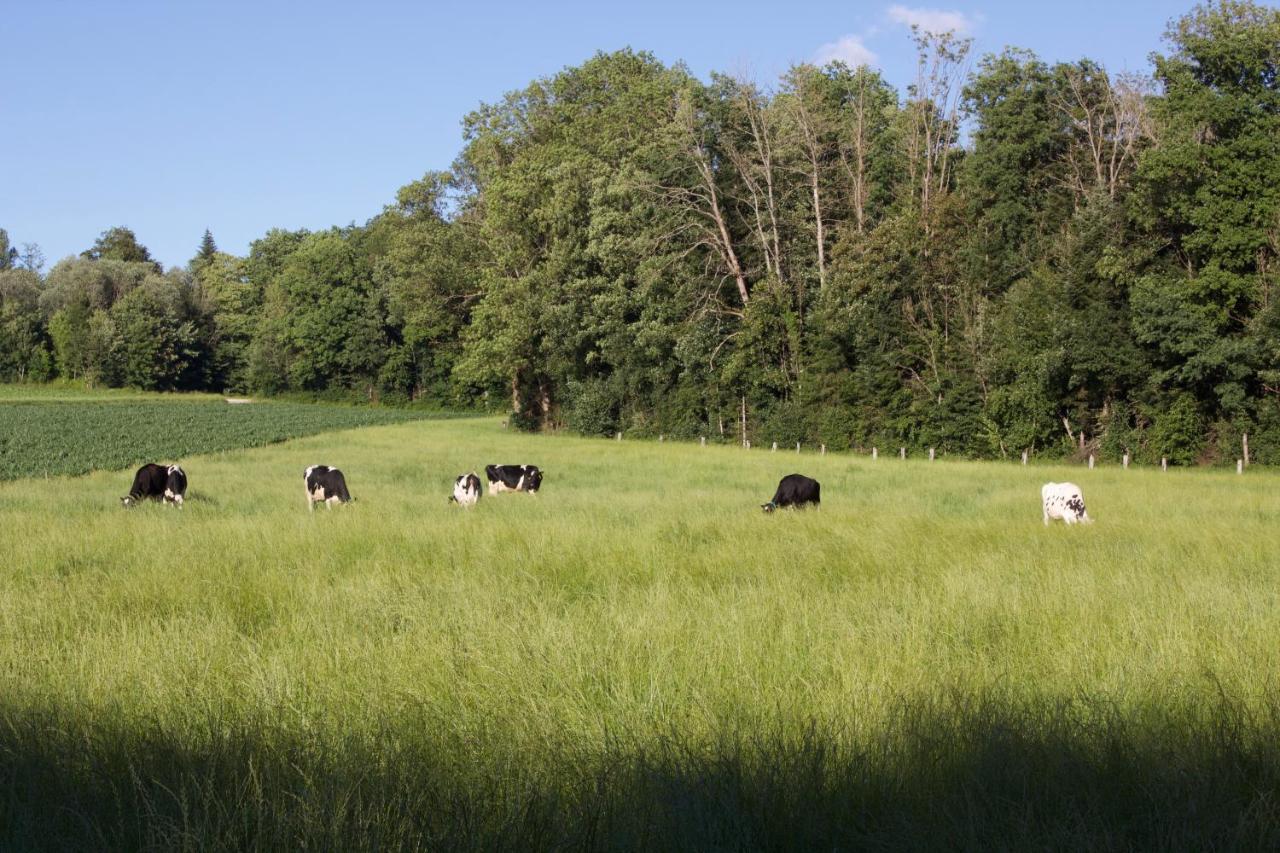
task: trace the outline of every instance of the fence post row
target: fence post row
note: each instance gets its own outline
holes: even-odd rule
[[[1236,474],[1243,474],[1245,468],[1250,464],[1248,453],[1248,436],[1246,432],[1242,436],[1242,457],[1236,460]],[[1132,460],[1131,452],[1126,451],[1122,457],[1122,467],[1127,470]],[[1021,453],[1021,464],[1026,467],[1029,463],[1029,450],[1025,449]],[[1168,457],[1162,456],[1160,460],[1160,468],[1162,472],[1168,472]],[[1094,470],[1096,462],[1094,454],[1089,454],[1087,461],[1088,469]],[[931,447],[928,452],[929,461],[936,461],[936,449]],[[870,455],[872,460],[878,459],[878,447],[872,446]],[[901,460],[906,460],[906,447],[900,447],[898,456]],[[699,437],[699,446],[706,447],[707,440],[705,435]],[[820,443],[819,448],[820,455],[825,455],[827,449],[825,443]],[[616,432],[615,441],[621,441],[623,436],[622,432]],[[658,439],[659,443],[665,443],[665,434],[659,434]],[[796,452],[801,453],[802,442],[796,442]],[[773,452],[777,451],[778,445],[775,440],[770,447]],[[744,440],[744,447],[749,450],[751,446],[750,440]]]

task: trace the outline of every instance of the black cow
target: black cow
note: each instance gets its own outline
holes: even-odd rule
[[[340,470],[323,465],[314,465],[307,468],[304,475],[309,510],[314,510],[314,503],[323,501],[330,510],[334,502],[345,503],[352,500],[347,488],[343,474]]]
[[[183,504],[187,483],[186,475],[178,465],[166,466],[148,462],[136,471],[132,487],[128,495],[120,499],[125,507],[130,507],[145,499],[160,500],[167,504],[171,504],[180,508]]]
[[[481,482],[478,476],[474,472],[456,477],[453,493],[448,500],[457,503],[461,506],[468,507],[475,505],[481,497]]]
[[[532,494],[537,492],[540,487],[544,475],[536,466],[528,465],[487,465],[485,470],[488,481],[489,494],[494,495],[504,491],[524,491]]]
[[[789,474],[781,479],[774,496],[770,502],[762,505],[762,509],[766,512],[771,512],[780,507],[796,507],[812,504],[816,505],[820,504],[820,484],[815,480],[800,474]]]

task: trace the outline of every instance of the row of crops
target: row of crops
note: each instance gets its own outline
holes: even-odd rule
[[[0,480],[86,473],[98,469],[120,469],[144,462],[180,459],[194,454],[265,445],[315,433],[420,419],[429,415],[403,410],[282,403],[227,404],[220,401],[177,401],[156,399],[125,401],[43,401],[0,404]]]

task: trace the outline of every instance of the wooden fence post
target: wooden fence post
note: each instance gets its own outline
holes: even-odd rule
[[[1248,434],[1246,432],[1242,434],[1243,466],[1246,467],[1250,464],[1248,442]]]
[[[1167,472],[1167,457],[1161,457],[1161,468],[1162,472]]]
[[[706,440],[705,436],[701,436],[700,439],[700,446],[705,447],[706,445]]]
[[[621,442],[622,438],[622,433],[617,431],[616,436],[616,440]]]
[[[663,443],[664,441],[664,435],[660,433],[659,438],[659,443]]]
[[[1090,470],[1094,469],[1095,462],[1094,455],[1090,454],[1088,458],[1088,467]]]
[[[872,460],[876,460],[878,457],[878,451],[876,447],[872,448],[871,456]]]
[[[825,455],[826,449],[824,442],[823,444],[820,444],[820,455]]]
[[[796,452],[800,454],[801,447],[801,443],[797,441],[796,446]]]
[[[1123,456],[1123,467],[1126,471],[1128,469],[1130,460],[1130,455],[1127,451]]]
[[[935,457],[935,450],[932,446],[929,449],[929,461],[934,461]]]
[[[773,442],[772,443],[771,452],[776,452],[777,450],[777,442],[775,441]]]
[[[1028,463],[1028,451],[1024,449],[1021,455],[1021,464],[1025,467]]]
[[[900,459],[905,460],[906,456],[906,451],[905,447],[900,447]]]
[[[1236,472],[1238,475],[1243,473],[1243,459],[1238,459],[1237,461]]]

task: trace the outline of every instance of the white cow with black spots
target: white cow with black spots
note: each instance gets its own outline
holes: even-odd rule
[[[1087,514],[1082,493],[1079,487],[1072,483],[1051,483],[1042,486],[1042,497],[1044,524],[1048,525],[1051,519],[1062,519],[1066,524],[1087,523],[1092,521]]]

